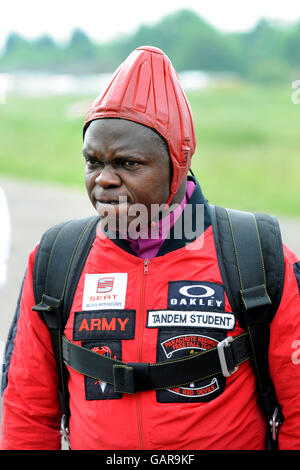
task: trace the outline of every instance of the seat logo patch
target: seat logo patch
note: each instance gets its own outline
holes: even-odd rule
[[[104,274],[86,274],[84,288],[82,306],[82,310],[91,310],[124,309],[125,305],[127,284],[127,273],[108,273]]]
[[[101,278],[98,280],[97,289],[97,293],[111,292],[113,290],[114,278],[115,277],[107,277],[105,278]]]
[[[154,310],[148,311],[147,327],[152,328],[175,327],[185,327],[198,328],[200,327],[227,330],[232,330],[235,326],[235,317],[233,313],[224,312],[202,311],[187,311],[182,309],[181,311],[175,310]]]
[[[225,302],[224,287],[216,283],[200,281],[169,281],[168,300],[168,308],[170,309],[200,310],[223,311],[225,308]]]
[[[73,335],[73,340],[112,339],[134,339],[135,323],[135,310],[111,311],[113,310],[99,311],[95,311],[91,311],[75,312],[74,316]]]

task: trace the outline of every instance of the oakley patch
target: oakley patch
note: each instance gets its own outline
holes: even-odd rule
[[[213,338],[210,334],[209,330],[198,330],[192,333],[186,329],[179,329],[174,336],[174,330],[160,330],[158,334],[158,338],[157,361],[177,360],[183,357],[202,351],[208,350],[216,347],[219,341],[225,339],[226,333],[221,331],[213,333]],[[172,387],[166,390],[161,390],[156,392],[158,402],[168,403],[173,402],[183,403],[186,402],[192,403],[199,402],[205,402],[210,401],[218,396],[223,392],[226,382],[226,378],[218,374],[216,377],[210,377],[206,379],[195,381],[184,385]]]
[[[225,307],[225,302],[224,287],[216,283],[200,281],[169,281],[168,300],[168,309],[181,310],[181,309],[188,310],[223,311]]]
[[[82,310],[91,310],[124,309],[125,303],[127,284],[127,273],[107,273],[103,274],[85,274],[85,280],[82,306]]]
[[[125,340],[134,338],[135,328],[135,310],[126,310],[118,311],[106,310],[99,311],[93,311],[75,312],[74,316],[73,335],[73,340],[79,341],[82,340],[110,339],[120,339]]]
[[[180,327],[201,328],[211,328],[225,330],[232,330],[235,326],[235,317],[232,313],[224,312],[187,311],[183,310],[180,311],[176,310],[153,310],[148,312],[147,327],[151,328]]]
[[[100,380],[85,376],[84,379],[86,400],[98,400],[117,399],[122,398],[122,394],[114,392],[113,385]],[[121,341],[115,340],[110,341],[98,342],[84,342],[83,347],[110,358],[121,360],[122,353],[121,348]]]

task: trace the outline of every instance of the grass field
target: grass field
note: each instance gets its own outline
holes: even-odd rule
[[[224,89],[209,89],[188,94],[195,122],[197,145],[192,168],[198,178],[206,196],[212,203],[243,209],[262,211],[277,214],[300,216],[300,105],[293,104],[291,98],[292,88],[288,85],[278,88],[246,86]],[[83,116],[70,118],[69,114],[70,106],[83,99],[88,103],[95,97],[55,97],[39,99],[8,96],[6,104],[0,106],[0,174],[28,180],[55,182],[67,185],[84,186],[84,166],[81,154]]]

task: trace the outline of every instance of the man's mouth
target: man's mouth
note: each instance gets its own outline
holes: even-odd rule
[[[96,201],[99,202],[101,204],[105,204],[116,205],[120,204],[120,201],[118,200],[100,200]],[[128,201],[122,201],[123,203]]]
[[[97,198],[95,207],[100,216],[104,217],[105,216],[123,216],[127,215],[129,208],[130,205],[127,198],[125,197],[121,197],[117,199],[98,199]]]
[[[126,203],[127,204],[129,203],[128,198],[125,196],[121,196],[118,198],[111,199],[105,198],[100,198],[96,200],[96,202],[102,205],[118,205]]]

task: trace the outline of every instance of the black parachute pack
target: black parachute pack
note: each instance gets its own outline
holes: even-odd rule
[[[266,449],[278,450],[278,433],[283,417],[276,399],[274,388],[269,374],[268,355],[270,324],[279,306],[284,282],[284,263],[281,236],[277,218],[264,214],[255,214],[209,205],[219,266],[227,296],[240,325],[244,328],[244,333],[233,338],[229,336],[219,343],[215,348],[183,358],[154,364],[144,363],[126,363],[103,356],[68,341],[63,332],[67,321],[78,282],[94,239],[99,218],[97,216],[62,223],[48,230],[41,239],[35,260],[33,281],[36,304],[34,308],[48,326],[50,332],[58,370],[59,382],[59,395],[62,413],[61,433],[68,441],[69,402],[68,387],[68,371],[66,365],[87,376],[113,384],[114,391],[122,393],[134,393],[138,390],[160,390],[192,382],[217,374],[228,376],[234,373],[242,362],[250,359],[254,370],[258,399],[267,422]]]

